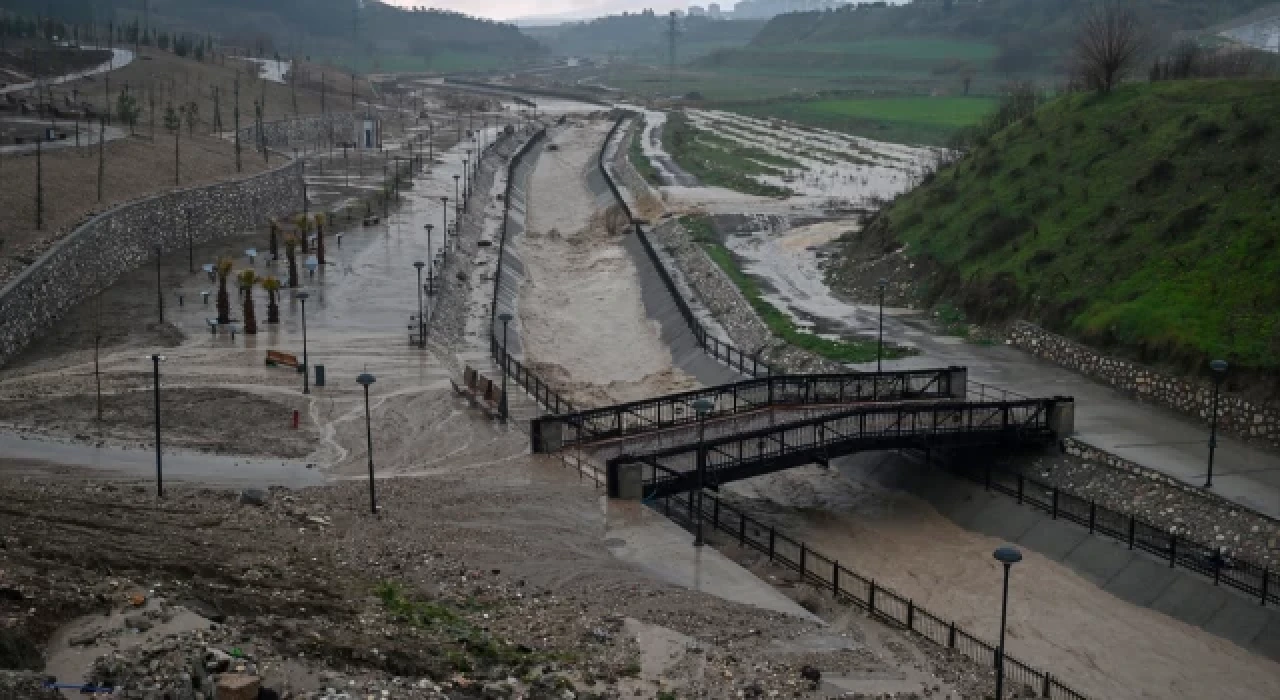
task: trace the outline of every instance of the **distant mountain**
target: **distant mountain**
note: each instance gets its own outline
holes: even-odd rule
[[[436,10],[415,11],[369,0],[4,0],[5,9],[29,15],[49,15],[70,21],[103,23],[109,18],[128,24],[138,20],[142,25],[165,30],[215,34],[227,42],[262,45],[267,38],[276,50],[303,53],[347,53],[353,48],[395,53],[481,52],[508,58],[534,55],[543,51],[537,41],[521,33],[514,25],[476,18],[455,12]]]

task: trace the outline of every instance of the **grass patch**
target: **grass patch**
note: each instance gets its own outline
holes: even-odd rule
[[[783,176],[783,171],[778,167],[801,168],[799,163],[754,147],[746,146],[729,139],[695,127],[683,113],[672,113],[668,118],[663,130],[664,145],[676,163],[707,185],[718,186],[753,195],[777,197],[787,197],[794,193],[790,189],[760,182],[756,176]]]
[[[661,184],[657,171],[644,151],[642,142],[645,130],[645,120],[641,117],[637,122],[637,126],[630,141],[628,156],[631,164],[644,179],[655,186]]]
[[[709,218],[702,215],[681,217],[681,223],[689,233],[692,240],[700,244],[711,258],[729,277],[739,289],[774,336],[793,346],[807,350],[827,359],[843,363],[861,363],[876,360],[877,342],[871,341],[831,340],[800,330],[789,316],[765,299],[756,281],[741,270],[726,247],[719,242]],[[903,357],[908,353],[905,349],[886,345],[882,354],[885,359]]]
[[[889,142],[941,145],[959,129],[977,124],[997,107],[998,101],[992,98],[976,97],[891,97],[887,98],[844,98],[777,100],[752,104],[729,105],[724,108],[749,116],[784,119],[798,123],[845,132]]]
[[[1222,357],[1244,372],[1280,373],[1280,236],[1274,226],[1280,215],[1280,131],[1257,126],[1280,121],[1280,85],[1272,81],[1199,80],[1124,86],[1110,95],[1077,94],[1061,97],[1001,131],[928,183],[898,199],[877,221],[878,233],[907,244],[912,254],[929,258],[945,275],[930,290],[937,298],[954,300],[979,322],[1025,317],[1090,344],[1141,361],[1199,372],[1210,357]]]

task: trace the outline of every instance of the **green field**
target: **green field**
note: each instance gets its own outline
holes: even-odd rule
[[[788,189],[762,183],[752,176],[761,175],[781,176],[784,172],[779,168],[801,168],[800,163],[732,140],[695,127],[682,113],[672,112],[664,125],[662,137],[664,146],[678,165],[699,179],[703,184],[723,187],[745,193],[763,196],[786,197],[792,193]]]
[[[1162,363],[1190,371],[1202,369],[1207,358],[1222,356],[1244,371],[1280,374],[1280,157],[1280,84],[1273,81],[1187,81],[1125,86],[1112,95],[1077,94],[1059,98],[977,146],[965,159],[927,179],[926,184],[901,197],[867,229],[867,235],[905,243],[930,274],[928,300],[954,300],[978,321],[1028,318],[1088,343],[1147,362]]]
[[[912,38],[886,38],[844,42],[773,44],[751,47],[751,50],[772,53],[801,51],[834,54],[844,54],[915,60],[945,61],[949,60],[990,61],[999,53],[999,47],[988,43],[944,39]]]
[[[995,98],[973,97],[899,97],[895,98],[871,98],[773,101],[765,103],[728,106],[730,110],[751,116],[781,118],[803,124],[842,131],[890,142],[943,145],[951,134],[963,127],[976,125],[996,108],[999,102]]]

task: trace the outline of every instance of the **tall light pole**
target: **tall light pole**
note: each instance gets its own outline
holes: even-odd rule
[[[156,464],[156,479],[157,497],[163,497],[162,459],[161,444],[160,399],[160,376],[159,371],[160,363],[166,360],[165,355],[153,354],[147,357],[153,361],[154,396],[155,438]]]
[[[879,314],[878,331],[877,354],[877,373],[882,372],[883,336],[884,304],[885,298],[885,294],[888,283],[888,279],[882,278],[878,281],[879,295]]]
[[[435,257],[432,242],[432,233],[434,228],[434,224],[427,224],[423,227],[427,230],[428,242],[428,260],[434,261]],[[428,270],[429,288],[433,294],[435,292],[431,269]]]
[[[425,347],[425,324],[423,314],[424,307],[423,302],[422,270],[425,265],[424,261],[417,261],[412,264],[417,270],[417,283],[419,310],[418,316],[419,324],[419,343],[421,347]]]
[[[1211,414],[1211,430],[1208,445],[1209,449],[1208,456],[1208,466],[1207,479],[1204,485],[1205,489],[1212,488],[1212,483],[1215,451],[1217,445],[1216,436],[1218,421],[1218,408],[1220,389],[1221,384],[1229,367],[1225,360],[1218,359],[1210,362],[1210,367],[1213,373],[1214,387]]]
[[[508,410],[509,406],[507,396],[507,368],[509,364],[509,358],[507,342],[508,338],[508,324],[514,317],[509,313],[501,313],[498,318],[503,322],[503,332],[502,353],[503,357],[502,366],[502,394],[501,399],[500,412],[503,422],[506,422],[508,418]]]
[[[305,302],[309,297],[309,293],[305,292],[298,292],[294,297],[301,301],[301,319],[304,348],[303,361],[302,365],[304,377],[304,385],[303,394],[309,394],[309,373],[310,369],[308,359],[307,339],[305,309]]]
[[[470,171],[469,166],[471,149],[466,149],[468,157],[463,160],[464,169],[462,186],[463,188],[464,208],[469,202],[469,198],[471,193],[470,178]]]
[[[369,481],[369,487],[371,514],[377,516],[377,509],[373,459],[369,394],[369,388],[377,379],[371,374],[366,372],[359,375],[356,380],[364,389],[364,396],[365,402]]]
[[[698,399],[692,403],[698,422],[696,460],[696,490],[695,521],[696,525],[694,547],[700,547],[704,545],[703,526],[703,491],[705,483],[706,453],[704,445],[705,429],[705,418],[714,407],[713,401],[705,399]]]
[[[455,221],[459,220],[460,218],[461,199],[459,193],[459,185],[460,175],[454,174],[453,178],[455,181]]]
[[[162,250],[160,246],[156,247],[156,272],[157,298],[159,318],[159,323],[163,325],[164,321],[164,309],[161,276],[161,256]]]
[[[441,197],[442,207],[442,234],[444,237],[444,243],[447,248],[448,242],[448,217],[447,213],[448,211],[447,206],[449,199],[446,195]]]
[[[1003,681],[1004,673],[1005,637],[1010,570],[1012,565],[1022,560],[1022,555],[1019,550],[1011,546],[1006,545],[996,549],[993,555],[996,560],[1002,563],[1004,567],[1003,588],[999,642],[996,654],[996,681],[995,700],[1002,700]]]

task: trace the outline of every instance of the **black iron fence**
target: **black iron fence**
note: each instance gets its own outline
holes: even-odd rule
[[[635,234],[653,264],[685,322],[695,337],[700,347],[715,359],[748,376],[757,378],[783,373],[776,368],[716,337],[696,317],[641,225],[635,224]],[[602,175],[618,204],[630,220],[635,221],[635,216],[622,194],[607,166],[606,152],[624,122],[634,116],[634,112],[624,111],[617,118],[598,154],[598,165]]]
[[[702,492],[701,504],[690,492],[667,495],[648,504],[682,525],[693,528],[700,512],[705,527],[725,534],[741,547],[753,549],[768,556],[769,561],[798,573],[800,579],[822,590],[831,592],[837,600],[863,608],[874,618],[917,635],[938,645],[955,650],[983,665],[994,669],[1001,660],[997,647],[973,635],[888,588],[849,569],[805,544],[746,514],[710,492]],[[1039,670],[1005,653],[1002,659],[1006,682],[1014,687],[1029,688],[1040,697],[1067,700],[1086,700],[1086,696],[1067,686],[1047,672]]]
[[[606,464],[612,497],[618,495],[618,470],[625,464],[642,464],[645,495],[653,496],[696,488],[700,466],[706,484],[721,484],[811,463],[824,463],[829,459],[864,450],[949,448],[984,445],[1021,447],[1051,443],[1055,439],[1053,415],[1058,405],[1072,402],[1069,398],[1056,398],[1008,402],[868,405],[852,409],[639,454],[622,454],[609,459]]]
[[[964,368],[950,368],[866,373],[797,375],[778,375],[561,415],[543,417],[535,420],[532,432],[534,452],[543,452],[590,442],[657,431],[694,423],[697,418],[692,403],[702,400],[713,404],[707,418],[717,418],[753,412],[764,408],[839,405],[873,402],[962,398],[966,392]],[[559,438],[553,445],[539,439],[551,426],[556,428]]]
[[[962,477],[984,485],[986,489],[1013,497],[1021,504],[1025,504],[1049,514],[1052,518],[1071,522],[1086,528],[1092,533],[1104,535],[1125,543],[1130,548],[1144,551],[1166,560],[1171,568],[1181,566],[1211,578],[1215,584],[1234,588],[1258,600],[1261,605],[1280,604],[1280,587],[1269,567],[1243,558],[1225,556],[1218,547],[1202,543],[1169,531],[1129,514],[1124,514],[1020,473],[984,465],[980,470],[953,465],[950,470]]]

